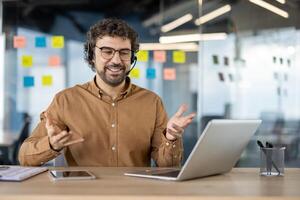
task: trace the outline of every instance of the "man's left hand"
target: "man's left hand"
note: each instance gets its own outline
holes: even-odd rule
[[[186,116],[183,116],[183,113],[187,111],[187,105],[184,104],[180,106],[178,110],[170,119],[167,124],[166,137],[169,140],[174,140],[178,138],[181,138],[185,128],[191,123],[193,119],[196,115],[195,113],[192,113]]]

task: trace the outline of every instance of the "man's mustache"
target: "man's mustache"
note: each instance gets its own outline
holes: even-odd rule
[[[126,67],[124,65],[116,64],[110,64],[112,65],[107,65],[104,67],[105,69],[109,68],[113,68],[120,69],[120,68],[126,70]]]

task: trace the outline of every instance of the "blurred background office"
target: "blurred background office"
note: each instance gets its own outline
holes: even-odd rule
[[[257,167],[259,162],[259,151],[255,141],[258,139],[271,142],[278,146],[286,146],[286,167],[300,167],[300,22],[300,0],[145,0],[118,0],[0,0],[0,164],[17,164],[16,155],[20,144],[38,123],[40,113],[45,110],[56,93],[66,88],[92,80],[93,74],[83,59],[83,45],[86,33],[90,26],[97,21],[106,17],[116,17],[126,20],[140,35],[140,48],[137,65],[130,75],[134,83],[155,92],[163,99],[168,115],[173,115],[179,105],[184,102],[189,105],[189,111],[197,112],[197,117],[185,132],[184,139],[185,156],[184,162],[208,121],[212,119],[262,119],[263,123],[247,147],[237,165],[243,167]]]

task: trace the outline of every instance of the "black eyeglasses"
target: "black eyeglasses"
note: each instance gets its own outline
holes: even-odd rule
[[[126,61],[132,60],[131,59],[131,58],[134,53],[134,51],[129,49],[121,49],[117,50],[113,48],[109,47],[100,47],[96,46],[99,50],[100,48],[101,55],[104,59],[108,59],[106,60],[112,59],[116,52],[119,52],[119,56],[121,60]]]

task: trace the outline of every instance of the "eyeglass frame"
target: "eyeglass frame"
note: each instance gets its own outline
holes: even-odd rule
[[[96,48],[100,49],[100,53],[102,54],[100,54],[102,57],[103,58],[107,60],[108,60],[112,59],[115,55],[116,51],[117,52],[119,53],[119,58],[123,61],[131,61],[132,59],[133,56],[134,58],[135,51],[134,51],[130,49],[125,48],[121,49],[118,50],[111,47],[103,46],[104,47],[99,47],[95,45]],[[104,48],[107,48],[112,50],[113,52],[112,56],[111,58],[107,58],[103,57],[102,53],[102,49]],[[123,50],[129,50],[131,53],[130,58],[127,60],[122,59],[121,56],[120,51],[122,51]]]

